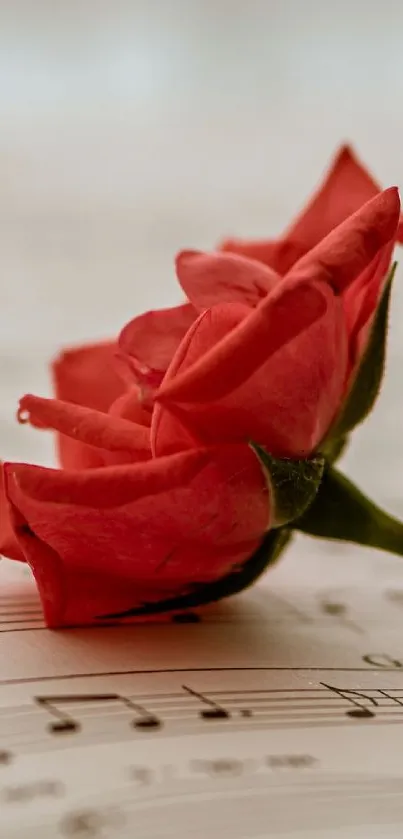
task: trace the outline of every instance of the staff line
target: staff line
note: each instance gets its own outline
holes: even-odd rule
[[[233,667],[227,666],[215,667],[164,668],[98,671],[87,673],[73,673],[0,679],[0,686],[8,685],[31,684],[38,682],[71,680],[101,677],[136,675],[142,676],[157,675],[170,675],[188,673],[238,673],[285,672],[289,673],[306,672],[340,672],[363,673],[382,673],[399,672],[398,668],[394,667],[344,667],[308,665],[298,666],[265,666],[241,666]]]

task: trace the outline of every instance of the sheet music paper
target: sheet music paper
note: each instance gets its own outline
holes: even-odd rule
[[[36,591],[25,569],[3,561],[0,566],[0,836],[9,839],[86,839],[124,839],[138,835],[142,839],[262,839],[270,837],[341,839],[401,836],[403,823],[403,644],[400,630],[403,614],[403,564],[380,554],[300,539],[287,557],[254,589],[228,602],[211,606],[191,622],[52,632],[44,628]]]

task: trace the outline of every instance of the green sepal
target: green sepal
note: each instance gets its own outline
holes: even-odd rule
[[[403,556],[403,524],[384,512],[369,499],[347,478],[334,467],[330,466],[325,470],[320,487],[313,502],[300,519],[292,524],[295,529],[320,538],[345,541],[382,550]]]
[[[329,439],[329,440],[324,447],[323,453],[325,457],[327,463],[332,465],[339,460],[342,456],[349,442],[349,436],[345,436],[334,439]]]
[[[275,458],[259,445],[252,441],[250,444],[260,460],[264,470],[268,476],[272,499],[272,513],[270,527],[277,528],[291,523],[302,515],[312,502],[318,490],[324,470],[325,458],[319,455],[303,460],[296,460]]]
[[[265,572],[268,567],[274,564],[292,537],[292,533],[287,527],[275,530],[270,530],[264,537],[256,551],[241,565],[237,567],[220,579],[209,582],[195,583],[186,591],[179,595],[156,602],[138,604],[122,612],[109,614],[98,615],[95,619],[100,621],[115,620],[133,617],[149,616],[169,612],[179,612],[200,607],[237,594],[249,587]]]
[[[371,411],[378,395],[381,386],[385,364],[389,305],[392,285],[397,263],[394,263],[385,284],[382,294],[374,319],[368,342],[355,377],[340,413],[333,428],[329,432],[328,439],[320,448],[325,454],[331,442],[343,437],[364,420]]]

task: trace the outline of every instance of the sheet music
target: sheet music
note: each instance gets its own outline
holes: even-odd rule
[[[403,823],[403,731],[403,648],[400,629],[403,613],[403,564],[377,553],[300,539],[287,556],[255,589],[229,601],[169,623],[54,632],[44,629],[35,588],[26,569],[3,561],[0,566],[0,836],[9,839],[126,838],[237,839],[289,838],[400,837]]]

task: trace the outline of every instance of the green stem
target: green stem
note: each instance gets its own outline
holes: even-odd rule
[[[403,556],[403,524],[383,511],[369,500],[353,483],[333,467],[329,467],[325,473],[319,490],[312,504],[305,514],[293,524],[295,528],[311,535],[328,539],[341,540],[375,548]]]

